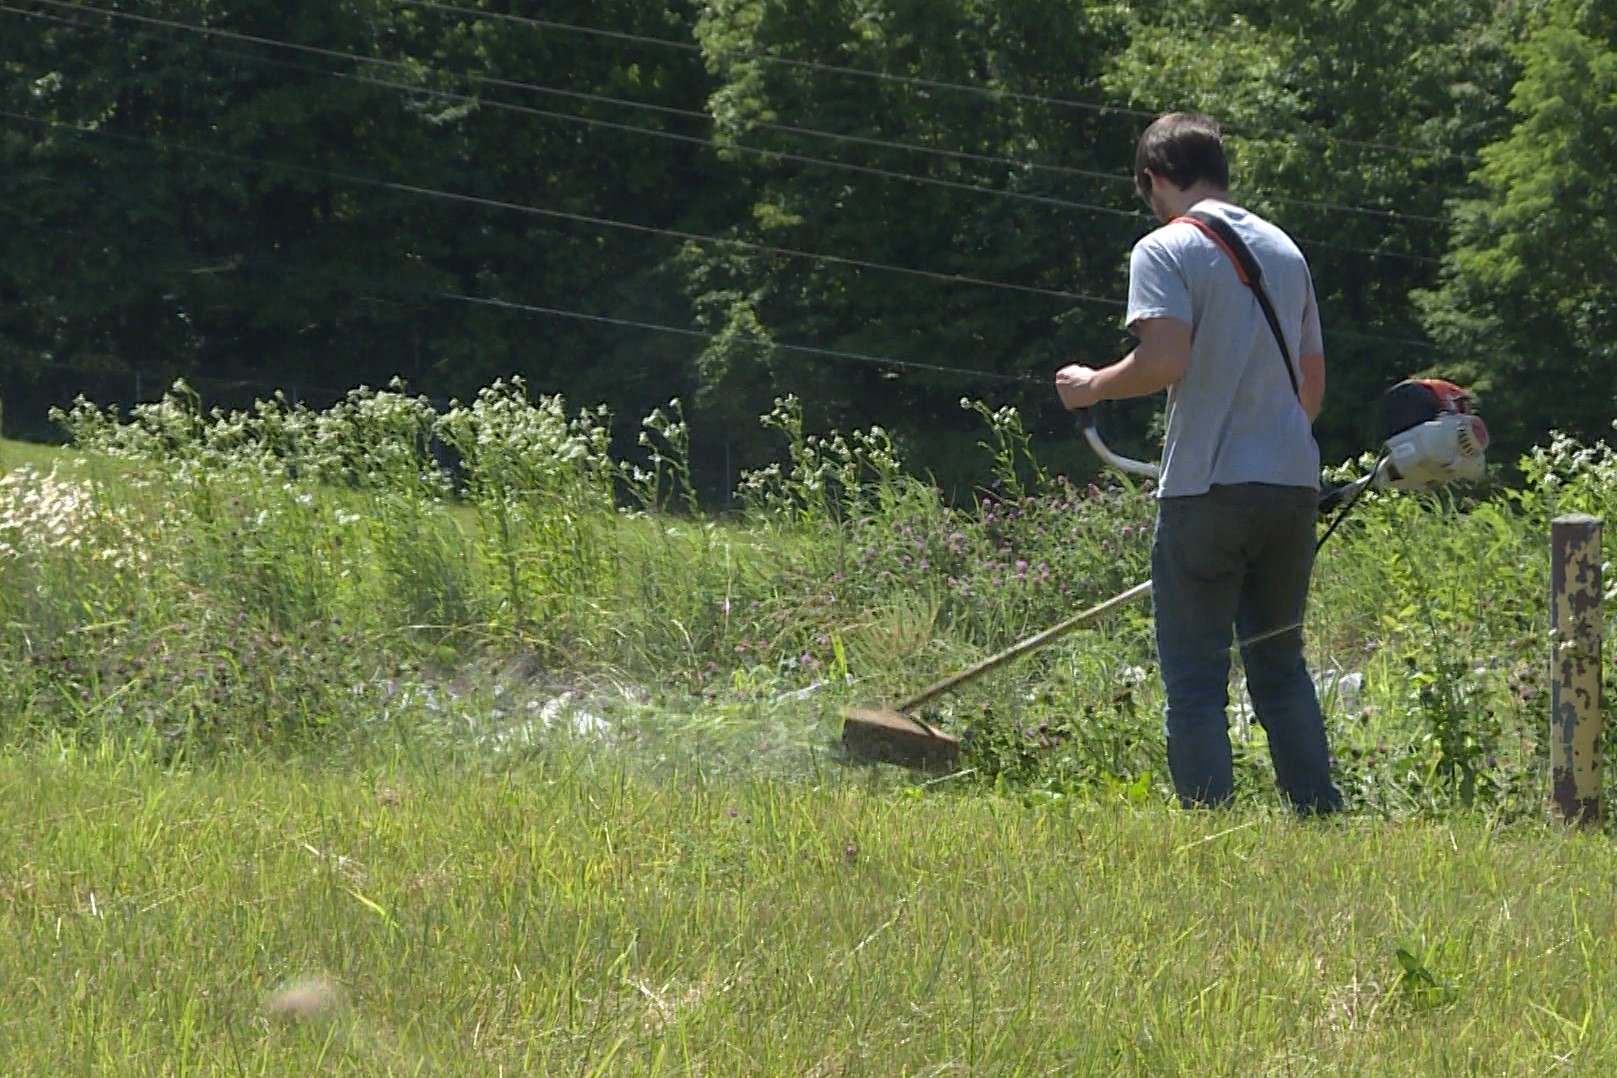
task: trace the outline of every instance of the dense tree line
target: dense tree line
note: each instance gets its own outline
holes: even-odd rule
[[[560,0],[542,5],[485,0],[22,0],[0,15],[0,390],[8,432],[38,431],[45,407],[80,392],[125,401],[182,375],[219,400],[283,386],[309,399],[401,376],[417,391],[448,399],[514,372],[579,404],[608,402],[624,425],[673,395],[689,400],[706,473],[715,480],[770,449],[755,419],[778,394],[798,393],[815,424],[881,424],[944,477],[969,476],[980,423],[958,407],[963,394],[1020,407],[1040,432],[1071,439],[1041,378],[1068,359],[1105,360],[1127,343],[1120,321],[1128,245],[1152,226],[1129,187],[1134,138],[1152,115],[1169,108],[1203,108],[1228,124],[1240,199],[1292,230],[1315,267],[1327,329],[1332,391],[1319,431],[1332,458],[1366,447],[1374,398],[1397,378],[1427,370],[1472,380],[1507,451],[1557,428],[1606,435],[1616,395],[1617,14],[1597,0],[1131,0]],[[1150,408],[1135,406],[1116,422],[1144,433]]]

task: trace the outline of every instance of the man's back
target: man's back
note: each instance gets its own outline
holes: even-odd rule
[[[1227,714],[1231,640],[1238,640],[1254,709],[1266,732],[1278,788],[1300,814],[1329,813],[1341,807],[1341,794],[1333,782],[1323,717],[1302,650],[1307,597],[1316,545],[1318,452],[1310,430],[1325,394],[1325,359],[1307,262],[1281,230],[1228,203],[1230,176],[1221,127],[1205,114],[1175,112],[1158,116],[1141,135],[1135,151],[1134,189],[1162,227],[1136,244],[1132,257],[1127,322],[1139,344],[1104,370],[1073,362],[1056,371],[1056,392],[1068,410],[1169,391],[1168,434],[1151,560],[1154,626],[1164,692],[1168,767],[1181,805],[1211,807],[1229,804],[1236,794]],[[1294,387],[1262,309],[1225,250],[1193,221],[1174,222],[1200,208],[1214,213],[1239,236],[1258,261],[1297,374]]]
[[[1271,330],[1252,291],[1241,281],[1231,258],[1194,224],[1172,221],[1139,241],[1132,255],[1127,323],[1149,318],[1176,318],[1192,325],[1191,361],[1182,379],[1169,390],[1161,496],[1174,497],[1205,493],[1211,486],[1253,483],[1316,488],[1320,461],[1309,418],[1296,397]],[[1318,312],[1306,260],[1284,232],[1256,215],[1217,200],[1206,200],[1194,208],[1216,213],[1236,230],[1262,268],[1263,284],[1278,316],[1295,371],[1301,357],[1323,352]]]

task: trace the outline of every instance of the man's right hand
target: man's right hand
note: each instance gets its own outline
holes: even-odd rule
[[[1091,407],[1100,402],[1100,396],[1093,383],[1098,373],[1095,369],[1077,364],[1072,364],[1060,369],[1056,374],[1055,379],[1057,392],[1065,408],[1071,412]]]

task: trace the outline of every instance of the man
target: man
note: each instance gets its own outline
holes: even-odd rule
[[[1167,390],[1167,421],[1152,562],[1156,643],[1165,686],[1169,769],[1182,806],[1223,806],[1233,799],[1233,766],[1226,713],[1231,635],[1239,642],[1256,716],[1267,732],[1278,786],[1300,814],[1328,813],[1340,807],[1342,797],[1332,782],[1321,708],[1303,657],[1302,627],[1315,547],[1320,452],[1310,429],[1323,401],[1325,382],[1322,336],[1311,277],[1304,257],[1283,230],[1230,202],[1228,167],[1220,127],[1206,116],[1174,112],[1155,119],[1137,143],[1135,188],[1162,225],[1133,248],[1126,322],[1139,344],[1131,353],[1103,370],[1072,364],[1056,373],[1057,391],[1068,410]],[[1211,212],[1230,225],[1254,255],[1295,368],[1290,370],[1253,290],[1243,283],[1231,255],[1197,224],[1176,220],[1193,209]]]

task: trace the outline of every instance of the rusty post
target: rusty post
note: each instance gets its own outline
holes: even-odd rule
[[[1577,513],[1552,520],[1551,703],[1551,797],[1554,810],[1565,821],[1589,824],[1602,818],[1601,776],[1602,598],[1602,572],[1601,519]]]

